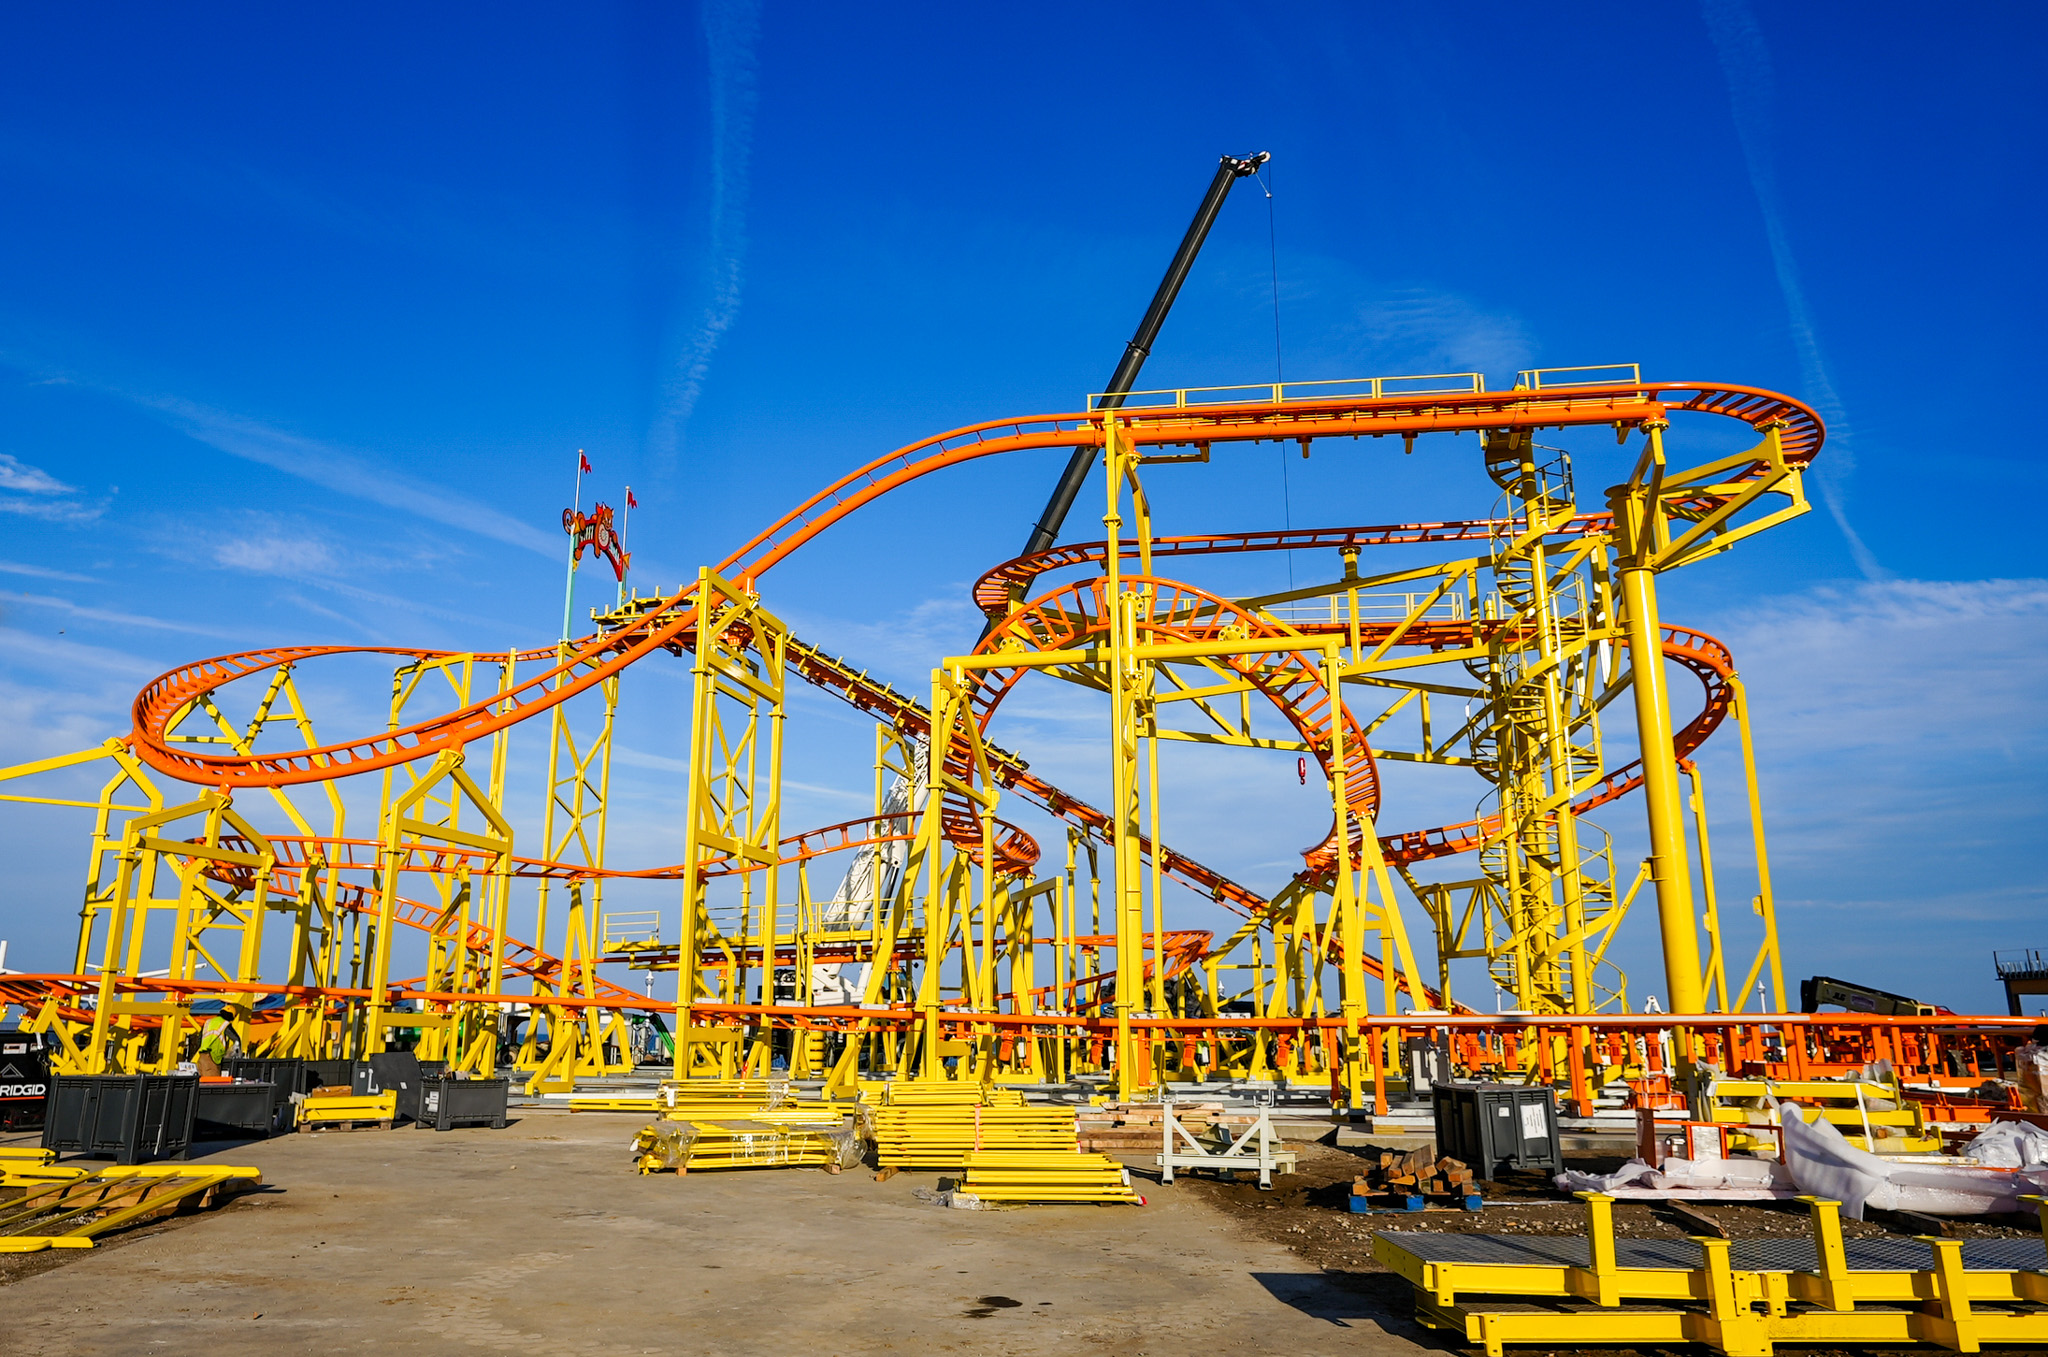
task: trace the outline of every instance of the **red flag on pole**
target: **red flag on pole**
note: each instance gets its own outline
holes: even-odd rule
[[[579,449],[579,457],[580,471],[586,474],[591,473],[592,468],[586,456]]]
[[[627,490],[626,500],[628,508],[637,507],[637,500],[634,496],[629,486]]]

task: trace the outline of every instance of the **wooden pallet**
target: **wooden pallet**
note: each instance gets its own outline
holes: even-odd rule
[[[1442,1195],[1398,1197],[1383,1194],[1375,1196],[1354,1195],[1348,1200],[1351,1213],[1399,1215],[1454,1212],[1465,1213],[1480,1211],[1487,1204],[1476,1194],[1461,1196]]]
[[[299,1130],[311,1133],[334,1131],[345,1131],[392,1130],[397,1124],[395,1118],[375,1119],[366,1119],[301,1122]]]

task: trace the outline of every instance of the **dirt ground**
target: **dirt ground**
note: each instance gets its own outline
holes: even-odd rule
[[[1412,1323],[1407,1287],[1371,1259],[1375,1229],[1577,1234],[1584,1210],[1532,1174],[1487,1185],[1484,1211],[1356,1216],[1345,1200],[1368,1148],[1295,1143],[1299,1167],[1270,1190],[1183,1174],[1171,1188],[1146,1181],[1147,1207],[1033,1207],[971,1212],[926,1203],[941,1174],[789,1171],[639,1177],[628,1168],[633,1118],[529,1109],[507,1130],[357,1132],[208,1147],[210,1160],[261,1166],[267,1186],[218,1210],[127,1232],[92,1250],[0,1257],[0,1355],[32,1357],[176,1351],[215,1357],[354,1349],[399,1353],[543,1348],[551,1354],[711,1351],[723,1354],[986,1353],[1411,1353],[1452,1349]],[[1741,1237],[1806,1232],[1802,1207],[1700,1207]],[[1697,1231],[1656,1206],[1623,1203],[1615,1211],[1622,1234],[1679,1236]],[[1907,1224],[1844,1222],[1849,1234],[1915,1233]],[[1967,1233],[2033,1233],[2032,1221],[1960,1226]],[[1619,1160],[1583,1159],[1572,1167],[1609,1172]]]
[[[1582,1232],[1585,1207],[1557,1191],[1546,1176],[1534,1173],[1512,1174],[1480,1186],[1488,1205],[1479,1212],[1449,1210],[1418,1213],[1352,1214],[1347,1206],[1352,1183],[1365,1159],[1376,1158],[1382,1146],[1335,1148],[1317,1143],[1289,1143],[1298,1154],[1297,1172],[1276,1178],[1271,1191],[1261,1191],[1254,1182],[1226,1183],[1203,1177],[1189,1178],[1194,1190],[1256,1235],[1282,1245],[1321,1268],[1366,1272],[1383,1271],[1371,1259],[1371,1234],[1383,1230],[1505,1234],[1574,1234]],[[1686,1204],[1697,1213],[1719,1222],[1736,1238],[1810,1234],[1806,1207],[1796,1202],[1758,1204]],[[1616,1233],[1629,1238],[1688,1237],[1702,1232],[1665,1206],[1620,1201],[1614,1208]],[[2033,1236],[2040,1232],[2031,1217],[1952,1223],[1950,1228],[1958,1237]],[[1845,1237],[1916,1236],[1926,1230],[1904,1220],[1842,1220]],[[1620,1157],[1567,1157],[1567,1166],[1588,1173],[1612,1173],[1625,1161]]]
[[[1582,1233],[1585,1207],[1557,1192],[1543,1174],[1512,1174],[1481,1187],[1488,1204],[1478,1212],[1352,1214],[1347,1200],[1363,1160],[1377,1158],[1380,1145],[1338,1148],[1314,1143],[1288,1143],[1298,1153],[1297,1172],[1277,1177],[1271,1190],[1262,1192],[1253,1181],[1227,1183],[1208,1177],[1177,1178],[1177,1186],[1231,1218],[1249,1236],[1280,1247],[1321,1271],[1329,1284],[1358,1298],[1359,1306],[1394,1325],[1411,1315],[1408,1286],[1372,1259],[1372,1235],[1377,1231],[1560,1235]],[[1805,1206],[1789,1203],[1687,1205],[1725,1226],[1736,1239],[1810,1233]],[[1701,1232],[1662,1206],[1622,1202],[1613,1209],[1617,1235],[1631,1238],[1692,1236]],[[2032,1217],[1985,1222],[1952,1222],[1949,1229],[1959,1237],[2040,1235]],[[1842,1221],[1845,1237],[1913,1236],[1924,1232],[1907,1221]],[[1566,1157],[1567,1166],[1587,1173],[1612,1173],[1624,1162],[1623,1157]],[[1637,1357],[1636,1351],[1610,1347],[1546,1351],[1581,1357]],[[1808,1357],[1847,1357],[1846,1350],[1805,1347],[1785,1349]],[[1441,1336],[1429,1334],[1418,1340],[1430,1347],[1459,1351]],[[2038,1356],[2040,1349],[1984,1348],[1985,1353]],[[1927,1354],[1931,1349],[1864,1349],[1857,1353]],[[1671,1349],[1692,1357],[1699,1349]]]
[[[634,1118],[549,1111],[522,1111],[512,1127],[435,1133],[409,1129],[304,1136],[210,1149],[210,1160],[262,1167],[267,1186],[216,1211],[125,1234],[89,1251],[31,1255],[0,1265],[0,1352],[10,1357],[83,1357],[163,1351],[229,1357],[344,1351],[386,1354],[545,1351],[552,1357],[612,1357],[633,1352],[746,1354],[1081,1353],[1403,1354],[1421,1351],[1412,1321],[1329,1279],[1318,1266],[1246,1233],[1192,1192],[1147,1185],[1148,1205],[949,1210],[918,1199],[941,1175],[789,1170],[640,1176],[629,1167]]]

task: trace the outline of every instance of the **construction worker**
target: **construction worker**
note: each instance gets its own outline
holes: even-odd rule
[[[214,1075],[220,1072],[223,1063],[229,1056],[234,1037],[234,1031],[226,1015],[222,1013],[209,1016],[201,1026],[195,1062],[203,1075]]]

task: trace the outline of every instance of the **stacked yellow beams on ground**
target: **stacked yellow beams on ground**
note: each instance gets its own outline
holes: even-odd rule
[[[890,1086],[885,1103],[874,1112],[878,1164],[884,1168],[962,1168],[971,1152],[1078,1153],[1073,1109],[1064,1107],[1028,1107],[1017,1090],[985,1090],[977,1084],[903,1083]]]
[[[692,1170],[754,1168],[825,1167],[834,1172],[858,1158],[858,1129],[843,1116],[824,1120],[770,1120],[752,1117],[682,1120],[667,1117],[642,1129],[632,1143],[640,1173],[673,1170],[682,1175]]]
[[[620,1097],[616,1098],[575,1098],[567,1101],[567,1106],[572,1113],[621,1112],[652,1114],[660,1112],[663,1106],[658,1099],[651,1097]]]
[[[733,1115],[780,1106],[792,1098],[786,1081],[707,1079],[664,1083],[653,1096],[597,1097],[570,1098],[567,1105],[572,1112],[621,1112],[654,1113],[700,1111],[708,1115],[724,1114]]]
[[[988,1086],[974,1083],[900,1081],[880,1084],[862,1084],[861,1096],[886,1106],[947,1106],[980,1104],[995,1107],[1020,1107],[1026,1104],[1021,1090]],[[869,1097],[879,1089],[879,1099]]]
[[[3,1172],[9,1185],[25,1188],[22,1197],[0,1204],[0,1253],[35,1252],[53,1248],[90,1248],[98,1236],[187,1208],[202,1209],[231,1194],[261,1187],[261,1172],[253,1167],[178,1165],[108,1166],[86,1169],[18,1161],[10,1157]]]
[[[1066,1152],[980,1151],[965,1155],[966,1174],[959,1189],[984,1201],[1027,1202],[1126,1203],[1144,1205],[1146,1199],[1132,1188],[1128,1171],[1107,1155]]]
[[[1768,1357],[1779,1343],[1854,1347],[1930,1343],[1952,1350],[1977,1351],[1987,1344],[2048,1344],[2048,1286],[2041,1238],[1954,1239],[1935,1237],[1844,1240],[1837,1202],[1808,1196],[1810,1239],[1616,1239],[1610,1196],[1580,1192],[1588,1211],[1586,1236],[1561,1238],[1383,1231],[1374,1237],[1374,1258],[1413,1285],[1416,1319],[1499,1357],[1507,1344],[1570,1348],[1594,1344],[1665,1346],[1694,1342],[1741,1357]]]
[[[1711,1120],[1755,1129],[1735,1133],[1734,1149],[1761,1149],[1774,1156],[1776,1152],[1776,1113],[1770,1106],[1770,1099],[1800,1103],[1819,1116],[1808,1115],[1807,1120],[1827,1119],[1855,1146],[1880,1154],[1939,1153],[1943,1145],[1938,1130],[1929,1128],[1920,1105],[1907,1098],[1895,1081],[1847,1080],[1770,1081],[1754,1079],[1715,1078],[1705,1093]]]
[[[699,1078],[694,1079],[665,1081],[660,1085],[656,1096],[666,1106],[675,1106],[681,1103],[711,1101],[750,1101],[758,1105],[769,1106],[787,1099],[792,1095],[788,1079],[750,1078],[728,1079]]]
[[[659,1119],[641,1131],[633,1143],[641,1173],[671,1170],[820,1166],[835,1172],[858,1161],[864,1121],[853,1106],[791,1098],[788,1081],[760,1079],[719,1080],[703,1079],[664,1083],[656,1099],[633,1100],[634,1110],[656,1111]],[[613,1107],[629,1100],[587,1100]]]
[[[653,1096],[571,1098],[567,1103],[572,1112],[700,1113],[707,1116],[743,1116],[784,1104],[791,1097],[787,1080],[747,1079],[701,1079],[697,1080],[664,1082]]]

